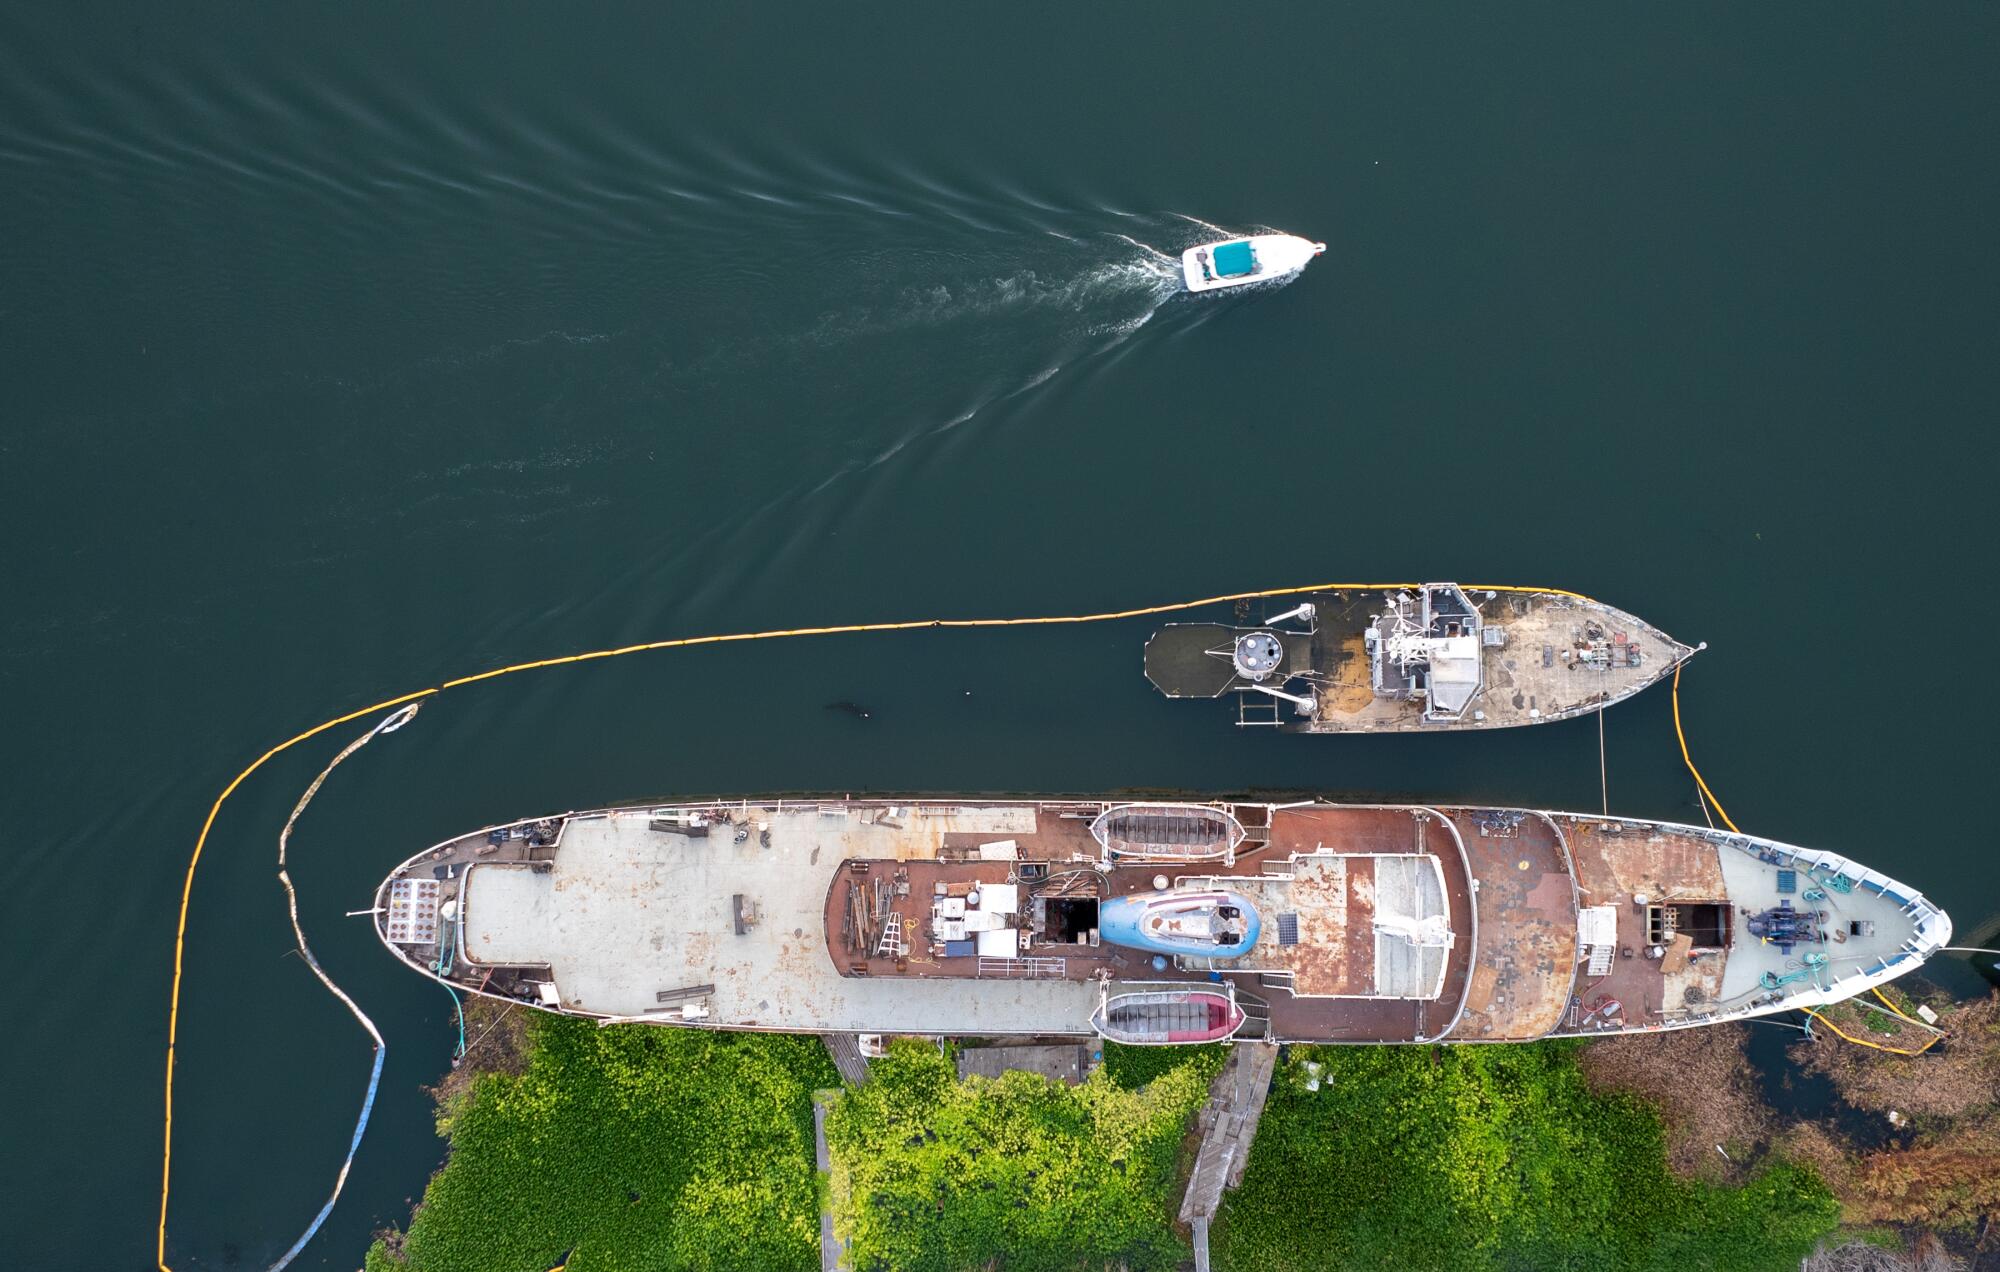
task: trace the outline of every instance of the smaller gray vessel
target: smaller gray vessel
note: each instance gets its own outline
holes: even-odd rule
[[[1151,683],[1169,698],[1235,698],[1238,725],[1274,727],[1293,732],[1338,733],[1498,728],[1571,718],[1614,704],[1669,675],[1703,646],[1686,646],[1627,612],[1573,594],[1521,589],[1468,589],[1454,583],[1430,583],[1415,587],[1319,592],[1257,624],[1179,623],[1163,626],[1145,644],[1145,671]]]

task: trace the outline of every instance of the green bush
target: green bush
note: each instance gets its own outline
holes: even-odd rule
[[[1130,1090],[1140,1089],[1157,1077],[1170,1071],[1190,1066],[1203,1084],[1210,1082],[1221,1069],[1227,1058],[1228,1048],[1224,1043],[1187,1046],[1136,1046],[1105,1042],[1103,1046],[1104,1070],[1117,1085]]]
[[[849,1240],[852,1266],[862,1272],[961,1272],[994,1264],[1011,1272],[1049,1272],[1121,1261],[1132,1270],[1173,1268],[1187,1253],[1171,1229],[1177,1152],[1187,1118],[1206,1096],[1206,1079],[1192,1062],[1155,1072],[1143,1090],[1127,1090],[1102,1069],[1074,1089],[1025,1072],[961,1081],[936,1049],[904,1042],[874,1064],[870,1082],[845,1092],[827,1117],[837,1230]]]
[[[569,1272],[636,1269],[745,1270],[817,1269],[818,1208],[810,1092],[839,1081],[818,1039],[639,1026],[600,1029],[586,1022],[536,1017],[530,1062],[520,1076],[486,1075],[440,1116],[440,1130],[452,1141],[449,1162],[429,1184],[397,1259],[382,1242],[368,1252],[368,1272],[407,1268],[422,1272],[543,1272],[570,1250]]]
[[[1279,1074],[1241,1190],[1227,1196],[1212,1242],[1219,1267],[1254,1272],[1334,1272],[1339,1269],[1658,1269],[1662,1272],[1747,1272],[1790,1267],[1837,1223],[1838,1206],[1810,1170],[1779,1162],[1733,1190],[1678,1180],[1667,1171],[1657,1116],[1631,1097],[1592,1095],[1576,1070],[1572,1043],[1434,1048],[1297,1048]],[[570,1272],[816,1268],[820,1187],[813,1169],[810,1092],[839,1083],[817,1039],[636,1027],[600,1030],[586,1023],[537,1017],[523,1074],[484,1077],[439,1114],[452,1157],[432,1182],[397,1255],[381,1242],[368,1253],[368,1272],[541,1272],[571,1250]],[[1136,1272],[1174,1267],[1187,1253],[1171,1227],[1182,1136],[1225,1050],[1106,1048],[1106,1066],[1076,1089],[1020,1073],[961,1082],[936,1049],[904,1042],[874,1064],[871,1082],[840,1095],[828,1113],[835,1218],[857,1272],[1054,1272],[1119,1264]],[[1302,1059],[1321,1064],[1321,1090],[1304,1089]]]
[[[1684,1182],[1667,1172],[1657,1116],[1632,1098],[1591,1094],[1574,1065],[1574,1044],[1440,1048],[1297,1048],[1271,1096],[1241,1190],[1227,1197],[1211,1242],[1219,1267],[1259,1272],[1321,1272],[1344,1268],[1753,1270],[1792,1267],[1838,1220],[1838,1206],[1816,1176],[1802,1168],[1778,1164],[1738,1190]],[[1310,1058],[1322,1066],[1320,1091],[1306,1091],[1298,1061]]]

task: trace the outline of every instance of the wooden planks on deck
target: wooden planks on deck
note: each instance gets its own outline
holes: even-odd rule
[[[1082,1082],[1088,1067],[1088,1047],[1083,1044],[1070,1043],[1055,1045],[1019,1045],[960,1047],[957,1053],[956,1066],[960,1079],[975,1075],[996,1078],[1008,1071],[1030,1072],[1073,1086]]]

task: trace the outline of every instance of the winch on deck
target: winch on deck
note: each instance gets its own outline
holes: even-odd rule
[[[1781,952],[1789,954],[1795,944],[1823,944],[1828,938],[1822,926],[1828,917],[1828,912],[1823,910],[1805,911],[1794,909],[1789,899],[1784,899],[1776,906],[1748,916],[1748,929],[1751,935],[1778,946]]]

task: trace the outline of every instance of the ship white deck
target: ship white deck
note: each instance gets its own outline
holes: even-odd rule
[[[1414,856],[1382,856],[1376,859],[1376,911],[1378,916],[1398,916],[1411,920],[1449,919],[1449,909],[1437,863],[1432,857]],[[1430,999],[1439,996],[1446,971],[1449,950],[1443,947],[1419,945],[1402,936],[1379,931],[1374,935],[1376,992],[1387,997]]]
[[[1894,959],[1916,932],[1916,921],[1896,903],[1867,888],[1844,894],[1826,889],[1828,895],[1817,901],[1806,901],[1801,892],[1822,882],[1798,869],[1799,890],[1788,894],[1777,891],[1777,869],[1740,850],[1723,848],[1717,856],[1728,896],[1735,906],[1736,940],[1724,966],[1717,993],[1722,1004],[1733,1005],[1758,993],[1763,973],[1789,976],[1800,970],[1804,953],[1824,954],[1830,961],[1826,972],[1797,987],[1803,991],[1815,984],[1838,988],[1842,980],[1859,980],[1872,968]],[[1788,955],[1748,934],[1748,917],[1785,901],[1802,910],[1827,912],[1826,928],[1836,936],[1832,944],[1799,947]],[[1849,930],[1853,919],[1872,926],[1872,932],[1860,935]]]
[[[651,830],[644,811],[570,821],[551,869],[537,872],[524,865],[478,864],[469,873],[463,907],[465,956],[481,964],[546,964],[568,1010],[669,1020],[658,994],[713,983],[708,1024],[803,1031],[982,1034],[1087,1033],[1098,990],[1093,984],[1044,980],[842,978],[827,955],[822,907],[835,869],[848,857],[908,857],[925,836],[807,810],[773,815],[768,848],[754,834],[738,845],[725,825],[705,839]],[[757,919],[742,936],[734,933],[734,895],[756,907]]]

